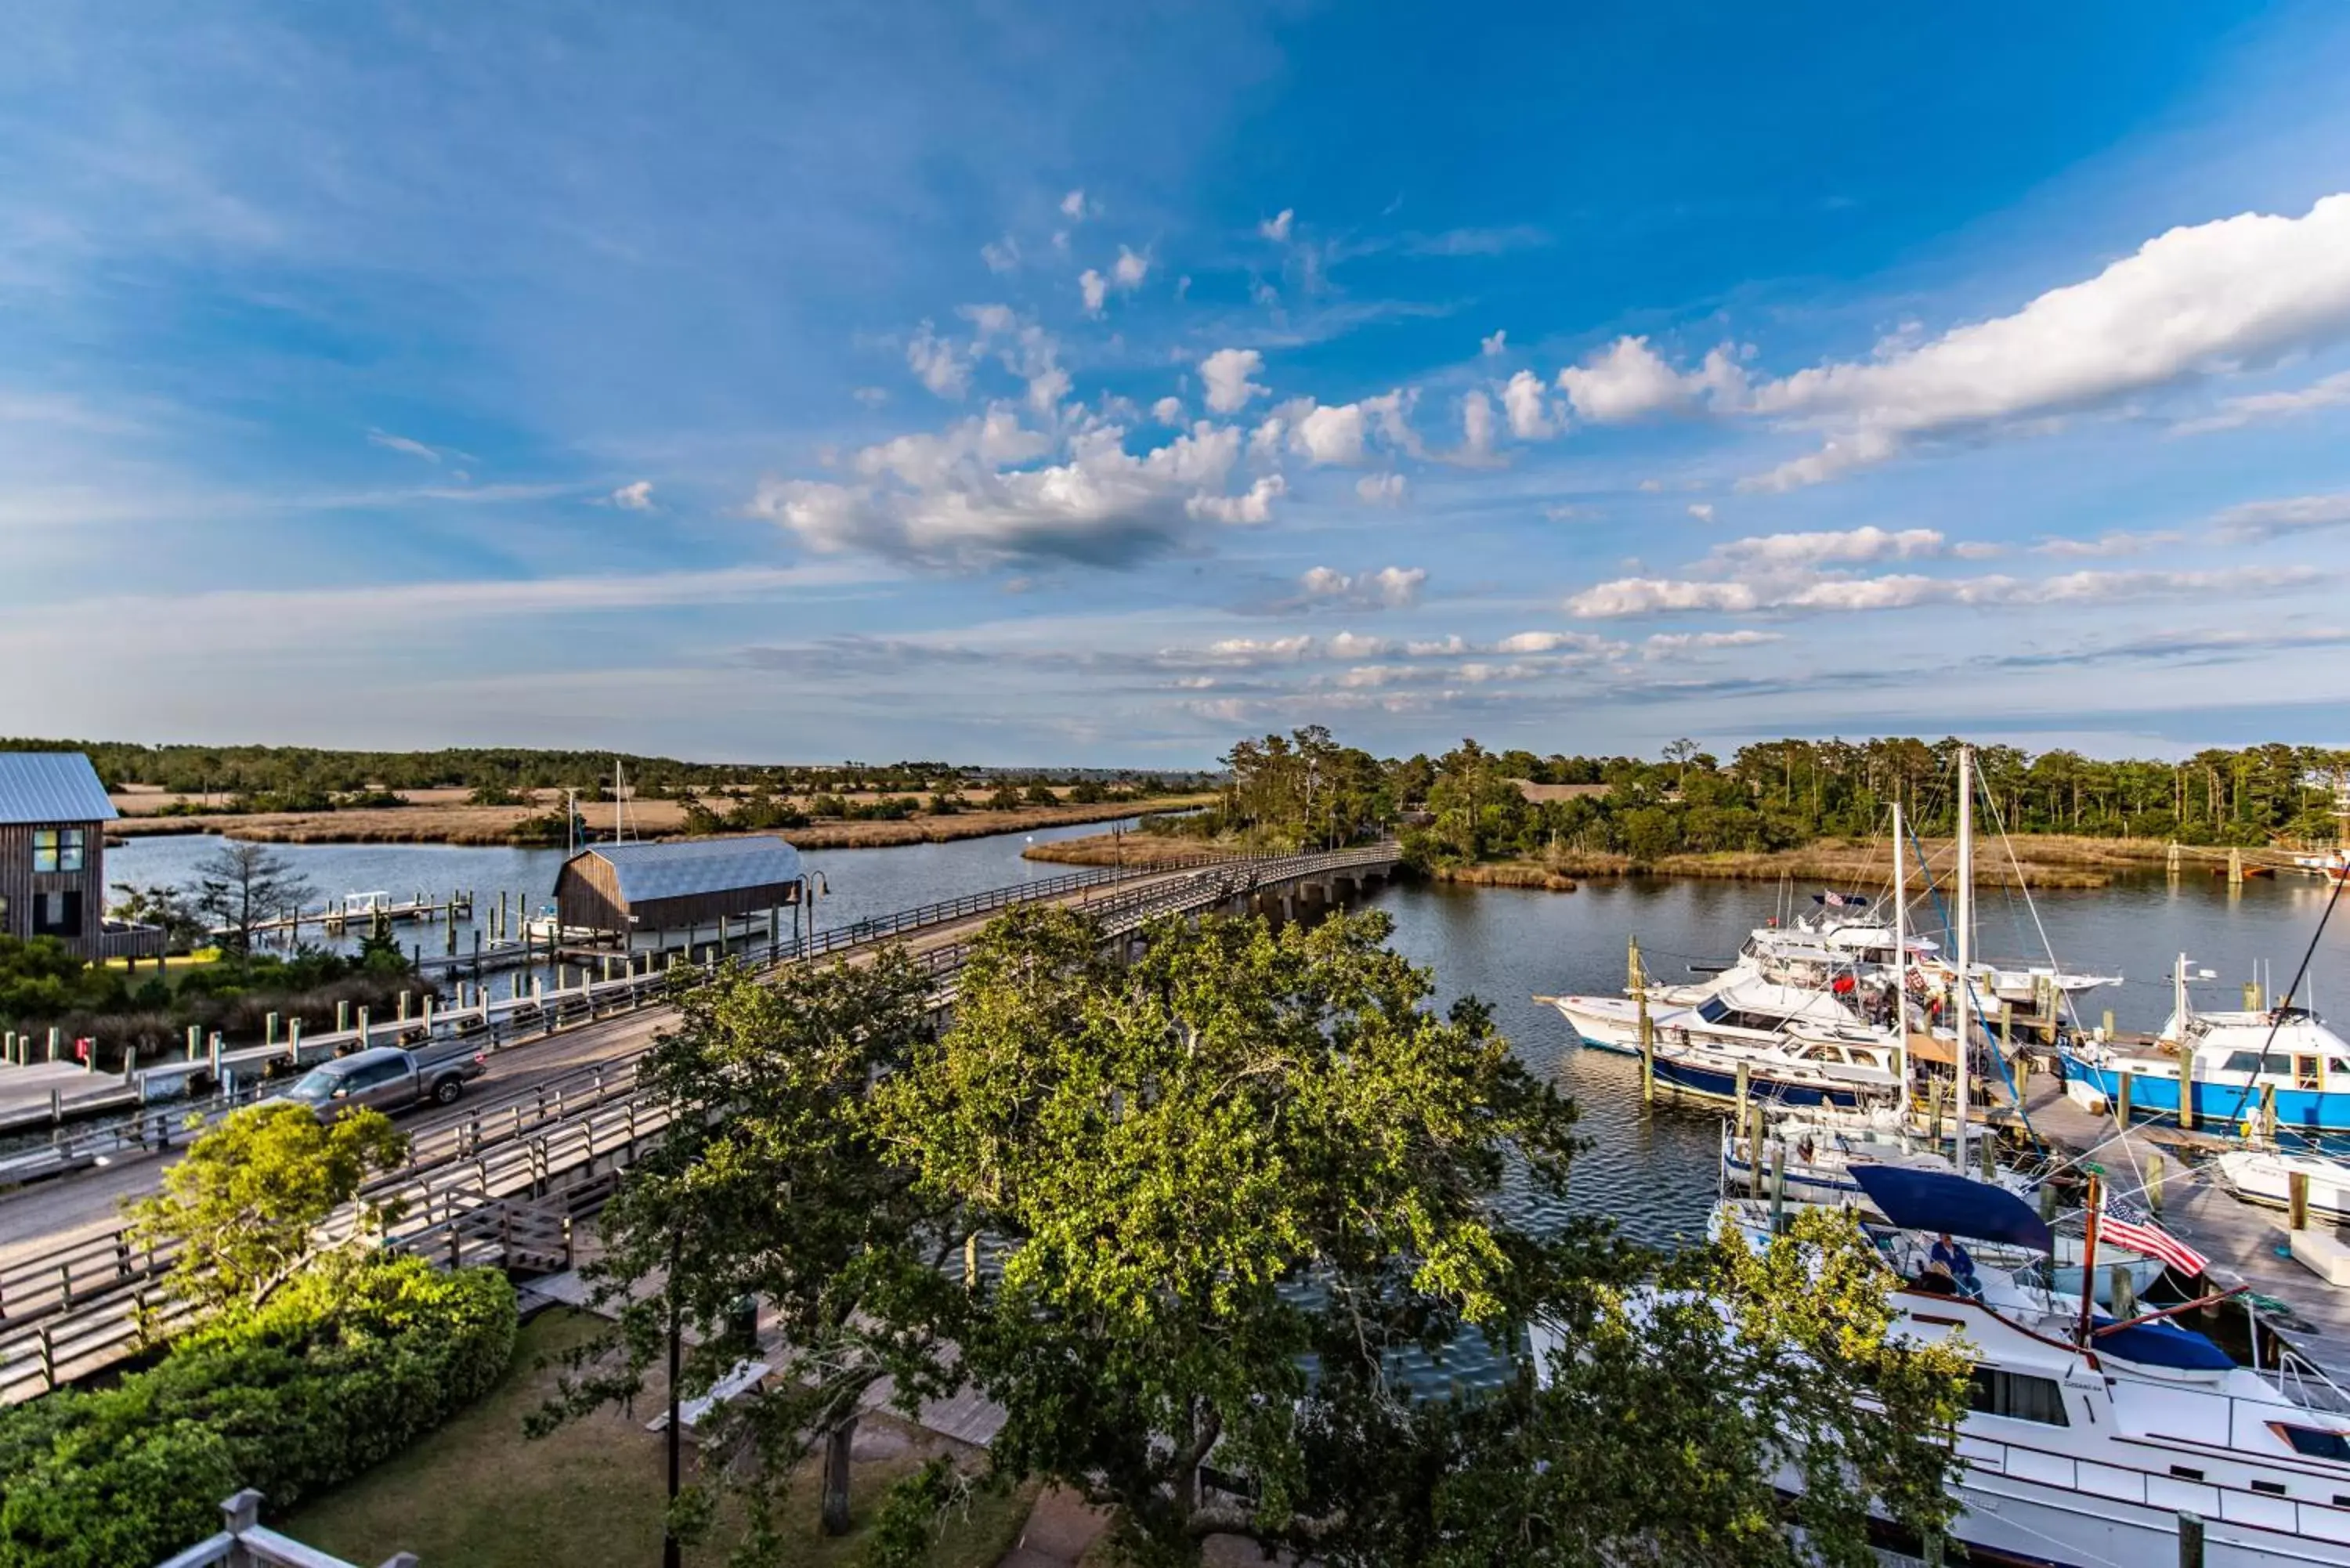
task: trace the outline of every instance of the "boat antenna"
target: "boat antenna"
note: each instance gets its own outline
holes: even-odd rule
[[[2336,880],[2290,986],[2272,1009],[2272,1026],[2264,1041],[2255,1071],[2240,1088],[2236,1100],[2226,1121],[2232,1126],[2240,1119],[2245,1101],[2258,1077],[2266,1071],[2266,1062],[2286,1013],[2300,992],[2325,929],[2342,895],[2345,880]],[[2182,1044],[2184,1041],[2184,1027],[2182,1020]]]

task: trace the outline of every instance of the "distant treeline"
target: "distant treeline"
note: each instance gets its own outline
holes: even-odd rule
[[[405,791],[462,787],[487,802],[519,798],[530,789],[572,789],[589,798],[610,798],[615,761],[623,766],[631,793],[649,799],[740,786],[747,792],[898,792],[953,794],[976,780],[1029,784],[1191,783],[1206,775],[1086,769],[1012,769],[964,766],[935,761],[807,765],[700,763],[614,753],[515,748],[465,748],[415,752],[336,751],[288,746],[147,745],[110,742],[0,738],[0,750],[86,752],[108,786],[153,785],[169,794],[244,800],[251,809],[307,811],[354,805],[395,805]]]
[[[1777,741],[1742,746],[1726,762],[1686,739],[1666,747],[1662,760],[1488,751],[1471,739],[1440,756],[1379,760],[1316,727],[1240,742],[1225,759],[1231,774],[1215,811],[1166,823],[1162,830],[1279,843],[1339,842],[1396,826],[1418,858],[1451,863],[1538,855],[1550,846],[1618,854],[1644,862],[1676,853],[1775,850],[1879,833],[1898,795],[1920,836],[1945,836],[1954,830],[1957,740]],[[2212,748],[2180,762],[2094,759],[2064,748],[2034,754],[2003,744],[1976,747],[1988,819],[2012,833],[2060,833],[2216,845],[2332,842],[2339,792],[2350,779],[2350,750],[2271,743],[2234,751]],[[1587,787],[1557,798],[1530,798],[1519,783]]]

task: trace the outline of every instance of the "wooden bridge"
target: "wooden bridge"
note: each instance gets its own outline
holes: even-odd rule
[[[287,1042],[304,1059],[368,1044],[477,1043],[496,1066],[525,1045],[524,1074],[553,1035],[588,1056],[522,1083],[494,1073],[482,1095],[411,1121],[408,1165],[369,1185],[360,1201],[398,1200],[400,1217],[379,1232],[381,1244],[452,1263],[492,1263],[521,1273],[552,1272],[567,1265],[571,1219],[591,1210],[666,1123],[666,1109],[637,1084],[638,1065],[674,1012],[662,1003],[670,970],[515,995]],[[118,1216],[120,1200],[153,1187],[161,1157],[252,1096],[257,1083],[223,1096],[192,1119],[184,1106],[40,1150],[59,1178],[0,1198],[11,1241],[0,1246],[0,1403],[19,1402],[115,1365],[186,1324],[191,1311],[160,1286],[172,1255],[134,1245]],[[1391,876],[1399,861],[1395,845],[1384,844],[1319,854],[1229,859],[1189,868],[1057,877],[931,906],[877,922],[853,939],[836,932],[780,952],[779,964],[903,942],[936,979],[932,1005],[947,1011],[972,940],[993,914],[1018,903],[1061,903],[1090,914],[1109,940],[1129,938],[1161,917],[1263,907],[1295,918]],[[352,1239],[364,1222],[355,1203],[322,1228],[328,1241]],[[255,1050],[217,1056],[224,1077],[263,1064]],[[42,1174],[24,1167],[0,1183]]]

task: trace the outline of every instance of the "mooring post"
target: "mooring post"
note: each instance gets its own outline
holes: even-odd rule
[[[2098,1037],[2101,1041],[2111,1040],[2116,1033],[2116,1016],[2113,1010],[2107,1009],[2103,1012]]]
[[[2130,1123],[2134,1085],[2137,1075],[2134,1072],[2126,1072],[2119,1075],[2116,1107],[2116,1124],[2126,1130]]]
[[[202,1047],[202,1026],[191,1024],[187,1029],[183,1060],[193,1061],[200,1055]],[[52,1060],[56,1057],[55,1048],[56,1032],[52,1030]]]
[[[1750,1169],[1750,1196],[1760,1199],[1763,1192],[1763,1147],[1765,1137],[1765,1113],[1763,1104],[1758,1099],[1752,1103],[1748,1121],[1750,1152],[1752,1156]]]
[[[2163,1194],[2164,1161],[2159,1152],[2151,1152],[2148,1158],[2146,1193],[2150,1210],[2157,1218],[2160,1217],[2164,1209]]]
[[[1742,1057],[1735,1063],[1734,1090],[1736,1123],[1742,1128],[1748,1122],[1747,1109],[1750,1096],[1750,1064]],[[1758,1147],[1756,1158],[1759,1161],[1760,1156]]]
[[[2178,1538],[2178,1568],[2205,1568],[2204,1523],[2200,1517],[2192,1511],[2179,1511],[2177,1517]]]
[[[2137,1304],[2134,1282],[2128,1265],[2114,1263],[2109,1270],[2109,1289],[2113,1316],[2116,1322],[2123,1322],[2136,1315]]]
[[[1783,1141],[1773,1146],[1772,1153],[1771,1196],[1771,1224],[1773,1235],[1784,1234],[1786,1222],[1785,1209],[1785,1147]]]
[[[2262,1085],[2260,1105],[2262,1133],[2267,1141],[2273,1144],[2277,1137],[2278,1127],[2274,1084]]]
[[[288,1060],[298,1064],[302,1042],[303,1021],[297,1012],[289,1022],[288,1033]]]
[[[275,1011],[265,1014],[265,1047],[274,1049],[276,1044],[279,1029],[280,1014]]]
[[[2178,1123],[2182,1130],[2190,1131],[2195,1130],[2198,1116],[2194,1093],[2194,1054],[2189,1050],[2183,1054],[2178,1067]]]
[[[337,1003],[336,1015],[336,1032],[340,1033],[348,1032],[350,1026],[350,1005],[348,1000],[338,1000]]]
[[[2307,1171],[2296,1169],[2288,1174],[2288,1197],[2289,1230],[2297,1233],[2307,1229],[2309,1177]]]
[[[2231,846],[2229,853],[2227,881],[2230,889],[2241,889],[2244,881],[2244,871],[2241,847]]]
[[[367,1049],[370,1044],[370,1031],[369,1010],[364,1007],[358,1009],[357,1023],[357,1029],[360,1049]]]

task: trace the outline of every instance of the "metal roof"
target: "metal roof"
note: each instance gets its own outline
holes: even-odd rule
[[[582,853],[602,858],[613,867],[621,898],[630,905],[792,883],[801,877],[799,852],[778,836],[749,836],[651,843],[635,842],[594,846]]]
[[[0,825],[47,825],[113,820],[119,815],[88,757],[80,753],[0,753]]]

